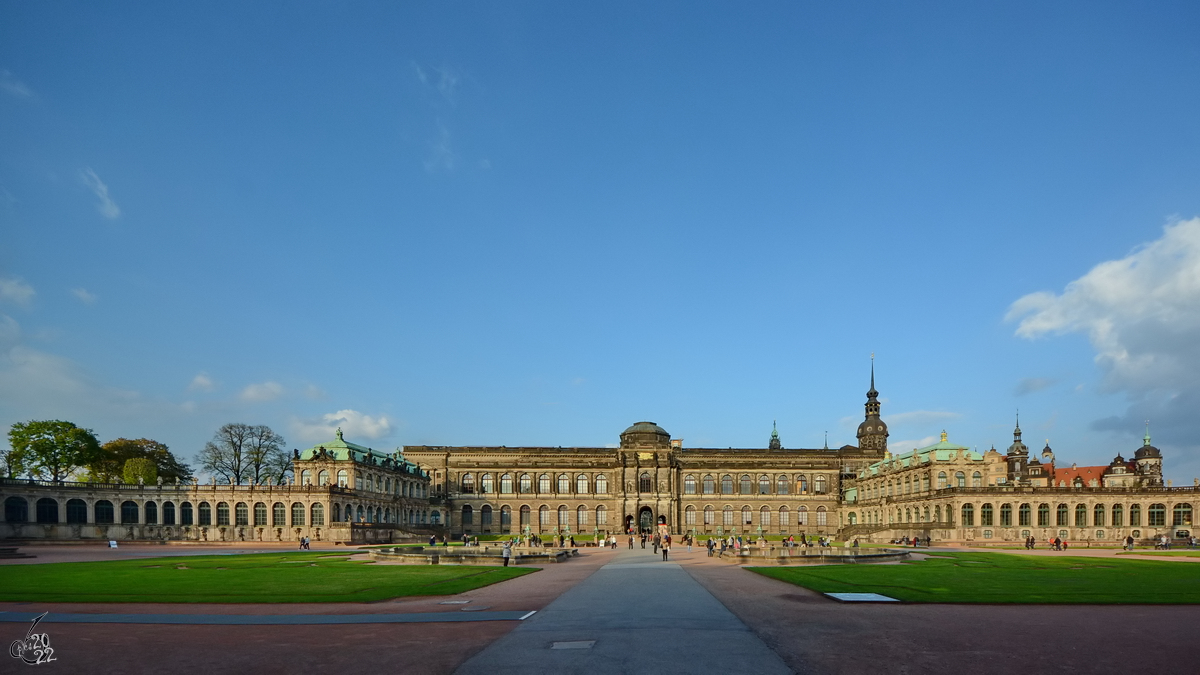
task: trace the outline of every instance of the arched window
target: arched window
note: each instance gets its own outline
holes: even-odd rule
[[[696,523],[696,508],[692,504],[686,507],[684,514],[684,525],[694,526]]]
[[[527,526],[531,524],[531,508],[527,505],[521,505],[519,512],[519,524],[522,526]]]
[[[371,510],[368,508],[366,514],[364,514],[364,507],[360,505],[355,508],[355,520],[361,523],[366,522],[370,515]]]
[[[355,489],[359,491],[363,490],[364,486],[364,478],[363,474],[356,472],[355,481]]]
[[[904,482],[904,494],[911,494],[912,490],[912,483],[910,477],[905,477]]]
[[[561,494],[570,494],[570,477],[566,474],[560,474],[557,481],[558,493]]]
[[[316,526],[324,526],[325,523],[324,510],[323,504],[317,503],[312,505],[311,510],[311,525]]]
[[[1022,527],[1027,527],[1032,525],[1032,513],[1031,506],[1027,503],[1019,505],[1018,510],[1018,525]]]
[[[746,525],[752,525],[752,509],[747,505],[742,507],[741,513],[742,515],[741,524]]]
[[[300,481],[300,485],[311,485],[311,470],[305,469],[301,471]]]
[[[527,494],[532,492],[532,477],[528,474],[523,474],[519,477],[518,488],[520,493]]]
[[[805,475],[798,475],[796,478],[797,494],[806,494],[808,491],[808,484],[807,479]]]
[[[587,475],[583,474],[579,474],[576,478],[576,494],[589,494],[589,479]]]
[[[348,474],[345,468],[337,471],[337,485],[344,488],[348,486]]]
[[[1050,527],[1050,508],[1048,504],[1043,503],[1038,506],[1038,527]]]
[[[639,493],[649,493],[653,491],[651,478],[649,473],[643,472],[639,478]]]
[[[930,477],[928,473],[926,473],[921,475],[921,491],[925,492],[929,491],[930,487]]]
[[[500,494],[513,494],[513,480],[512,475],[506,473],[501,476],[500,481]]]
[[[770,477],[764,474],[759,476],[759,494],[763,494],[763,495],[771,493],[771,482]]]
[[[500,525],[502,530],[506,532],[510,531],[512,523],[511,514],[511,507],[507,505],[501,506],[500,515]]]
[[[903,522],[912,522],[911,508],[904,508],[904,515]]]
[[[576,508],[576,526],[581,533],[584,527],[588,524],[588,508],[582,505]]]
[[[115,520],[114,507],[110,501],[106,500],[100,500],[95,503],[94,509],[95,523],[100,524],[113,524]],[[22,505],[24,505],[24,500],[22,499]],[[20,499],[18,498],[9,498],[12,499]]]
[[[684,477],[684,494],[696,494],[696,479],[694,475],[689,474]]]
[[[762,506],[760,509],[759,525],[765,528],[769,526],[771,521],[771,509],[767,506]]]
[[[827,515],[828,515],[826,507],[822,506],[818,506],[816,510],[816,524],[818,527],[827,526]]]
[[[212,512],[210,504],[206,502],[202,502],[198,505],[197,514],[198,525],[203,526],[208,526],[212,525]]]
[[[162,521],[163,525],[176,525],[176,507],[174,503],[170,501],[165,501],[162,506]],[[70,522],[70,502],[68,502],[68,522]]]
[[[29,512],[28,503],[24,498],[16,496],[10,496],[5,501],[5,521],[11,523],[25,523],[29,521]],[[108,504],[109,514],[113,511],[111,503],[104,502]],[[99,508],[99,501],[96,506]],[[111,518],[108,522],[112,523]],[[97,522],[103,522],[98,519]]]
[[[474,512],[471,505],[463,505],[461,512],[460,524],[464,526],[473,525],[474,523]]]
[[[193,524],[193,508],[190,502],[183,502],[180,506],[180,525],[189,526]]]
[[[999,525],[1002,527],[1011,527],[1013,523],[1012,520],[1012,506],[1009,504],[1002,504],[1000,508],[1000,521]]]
[[[605,474],[601,474],[596,477],[595,482],[595,494],[608,494],[608,480]]]
[[[781,506],[779,509],[779,524],[781,528],[787,528],[790,524],[790,512],[787,506]]]
[[[974,506],[971,504],[964,504],[961,508],[961,524],[965,527],[974,527]]]
[[[557,512],[558,516],[558,527],[569,527],[569,512],[568,507],[564,505],[560,505]]]
[[[972,476],[972,487],[982,487],[982,476],[979,471],[975,471]]]
[[[484,504],[480,510],[480,526],[492,526],[492,521],[493,511],[491,506]]]
[[[710,495],[715,493],[715,478],[711,475],[705,475],[703,479],[703,494]]]
[[[1174,505],[1173,510],[1172,522],[1173,526],[1190,526],[1192,523],[1192,505],[1189,503],[1182,503]]]
[[[715,524],[715,511],[714,507],[710,505],[706,505],[704,508],[704,525],[708,526]]]
[[[740,478],[740,494],[747,495],[752,494],[752,480],[749,475],[743,474]]]
[[[549,506],[543,505],[539,509],[539,526],[546,527],[551,526]]]
[[[734,512],[732,506],[726,504],[723,508],[723,522],[722,520],[724,526],[732,526],[734,523]]]
[[[1103,505],[1097,504],[1093,510],[1093,526],[1104,526],[1106,519],[1106,510]]]
[[[475,492],[475,479],[472,473],[468,473],[461,476],[461,492],[469,494]]]
[[[291,508],[291,525],[294,527],[301,527],[305,525],[305,507],[302,503],[294,502]]]
[[[733,477],[727,474],[722,476],[721,481],[721,494],[733,494]]]
[[[1069,526],[1069,507],[1065,504],[1059,504],[1056,508],[1056,525],[1060,527],[1065,527]]]
[[[814,484],[813,488],[815,494],[824,494],[826,491],[826,477],[823,475],[817,475],[814,479]]]
[[[139,509],[137,504],[132,501],[124,501],[121,505],[121,524],[137,524],[139,521]]]
[[[790,481],[786,475],[781,474],[777,477],[776,486],[777,493],[783,495],[787,495],[789,492]]]
[[[1077,504],[1075,511],[1075,527],[1087,527],[1087,507],[1082,504]]]
[[[1141,527],[1141,515],[1142,509],[1140,504],[1134,504],[1129,507],[1129,525],[1132,527]]]
[[[51,524],[58,523],[59,519],[59,506],[57,500],[50,498],[41,498],[36,503],[36,518],[38,523]],[[136,521],[136,505],[135,507],[135,523]]]
[[[980,520],[982,526],[989,527],[994,525],[994,513],[993,506],[989,503],[987,504],[983,504],[980,509]]]
[[[596,507],[596,525],[607,525],[607,510],[604,505],[600,505]]]
[[[489,473],[486,473],[481,476],[480,484],[481,482],[481,492],[484,494],[491,494],[495,492],[495,488],[493,475]]]
[[[247,504],[239,501],[235,506],[235,524],[238,526],[249,526],[249,512]]]
[[[267,524],[267,509],[265,503],[258,502],[254,504],[254,525],[257,527],[265,527]]]
[[[551,477],[547,474],[541,474],[538,479],[538,492],[542,494],[547,494],[551,492]]]
[[[1160,503],[1150,504],[1148,511],[1148,525],[1151,527],[1162,527],[1166,525],[1166,510],[1164,505]]]
[[[1111,513],[1112,527],[1124,527],[1124,518],[1123,505],[1117,504],[1112,506]]]
[[[941,523],[941,506],[936,506],[934,510],[934,517],[933,522]]]
[[[964,472],[959,471],[955,473],[955,481],[956,487],[961,488],[966,488],[966,480]]]
[[[800,526],[808,526],[808,510],[806,505],[800,505],[797,510],[797,524]]]
[[[286,519],[286,508],[282,502],[275,502],[272,507],[272,526],[279,527],[287,526]]]
[[[229,505],[224,502],[219,502],[216,507],[216,524],[219,526],[228,526],[230,523],[230,512]]]
[[[318,473],[318,486],[324,486],[329,484],[329,470],[320,470]]]

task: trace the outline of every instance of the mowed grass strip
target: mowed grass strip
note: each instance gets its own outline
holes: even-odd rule
[[[350,561],[347,555],[299,552],[234,555],[175,557],[96,562],[8,565],[0,566],[0,601],[43,602],[287,603],[368,602],[408,596],[456,594],[537,571],[531,568],[502,567],[378,565],[363,561]]]
[[[748,568],[757,573],[821,592],[873,592],[910,602],[940,603],[1082,604],[1200,604],[1200,567],[1184,562],[1152,561],[1103,558],[1032,556],[997,553],[938,553],[936,557],[899,564],[836,565],[813,567],[766,567]]]

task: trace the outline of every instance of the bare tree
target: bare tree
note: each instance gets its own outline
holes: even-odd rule
[[[291,461],[284,450],[284,438],[265,425],[250,427],[245,443],[251,475],[254,484],[270,483],[277,484],[283,483],[291,471]]]
[[[199,454],[198,458],[202,468],[218,477],[222,483],[242,484],[248,474],[248,466],[247,447],[252,427],[239,423],[232,423],[222,426]]]

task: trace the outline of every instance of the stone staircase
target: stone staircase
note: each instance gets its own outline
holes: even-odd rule
[[[17,547],[0,547],[0,560],[5,559],[35,558],[36,556],[19,552]]]

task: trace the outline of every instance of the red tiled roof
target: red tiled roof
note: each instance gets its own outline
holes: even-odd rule
[[[1106,464],[1102,466],[1072,467],[1054,468],[1052,475],[1052,485],[1057,486],[1072,486],[1076,478],[1080,478],[1085,486],[1090,486],[1092,480],[1096,480],[1098,485],[1103,485],[1103,476],[1109,468]]]

